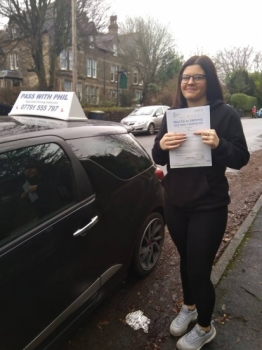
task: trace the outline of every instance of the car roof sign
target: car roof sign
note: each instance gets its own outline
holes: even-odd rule
[[[58,119],[66,121],[79,120],[86,120],[87,118],[83,110],[78,98],[74,92],[48,91],[21,91],[12,109],[8,115],[11,116],[23,116],[44,117]]]

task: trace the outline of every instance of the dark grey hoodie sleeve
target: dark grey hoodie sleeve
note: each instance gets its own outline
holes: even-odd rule
[[[230,117],[227,123],[227,127],[225,132],[223,133],[224,135],[220,137],[220,141],[218,147],[212,151],[214,158],[225,166],[234,169],[240,169],[248,163],[250,156],[247,145],[245,137],[243,130],[242,124],[238,115],[233,113]]]

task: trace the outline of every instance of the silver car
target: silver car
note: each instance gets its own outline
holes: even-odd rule
[[[151,106],[146,106],[137,108],[125,118],[121,120],[121,123],[127,126],[132,126],[132,133],[147,133],[153,135],[157,129],[159,130],[165,111],[171,107],[163,105],[153,105]]]

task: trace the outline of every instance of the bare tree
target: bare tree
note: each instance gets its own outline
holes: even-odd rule
[[[39,81],[39,89],[47,89],[47,84],[43,56],[43,47],[42,38],[46,27],[44,26],[46,17],[47,9],[50,4],[51,0],[43,0],[33,1],[25,0],[21,1],[17,0],[2,0],[0,6],[0,14],[9,18],[9,23],[18,28],[20,32],[19,39],[13,40],[11,35],[8,36],[6,41],[9,45],[10,50],[14,48],[20,40],[24,40],[26,44],[30,47],[31,56],[35,66],[34,69]]]
[[[261,73],[262,69],[262,52],[258,52],[254,54],[256,55],[255,56],[253,62],[254,66],[254,70],[256,71],[260,71]]]
[[[162,24],[155,19],[150,17],[145,18],[143,17],[127,17],[125,23],[120,24],[120,34],[127,34],[125,38],[126,40],[121,44],[124,49],[125,53],[130,59],[143,81],[144,87],[144,99],[145,99],[148,89],[149,84],[153,84],[157,83],[157,73],[164,59],[169,52],[175,48],[174,40],[168,29],[168,27]]]
[[[78,0],[77,5],[77,20],[82,20],[80,19],[84,17],[86,18],[90,21],[94,22],[97,30],[99,32],[103,31],[107,28],[109,20],[108,12],[110,9],[110,3],[104,0]],[[83,29],[82,27],[82,32],[79,34],[83,33]]]
[[[209,54],[202,48],[204,47],[201,47],[197,46],[192,52],[191,50],[190,56],[200,56],[205,55],[209,56]]]
[[[251,68],[254,62],[254,49],[249,46],[244,47],[234,47],[230,49],[226,49],[218,51],[214,58],[213,58],[218,71],[218,73],[222,81],[225,81],[226,76],[230,74],[235,71],[241,70],[250,71]]]
[[[28,59],[28,71],[34,72],[37,76],[38,80],[39,90],[49,90],[53,88],[54,84],[57,58],[63,49],[71,44],[71,0],[1,0],[0,5],[0,15],[9,18],[9,27],[14,26],[19,29],[19,36],[14,37],[6,32],[5,38],[1,42],[1,46],[8,45],[10,51],[22,41],[27,47],[30,56]],[[87,25],[93,21],[99,30],[103,29],[107,20],[106,12],[109,8],[105,0],[78,0],[77,5],[77,18],[79,38],[87,38],[95,26]],[[44,59],[45,55],[49,55],[49,72],[46,72]],[[45,46],[45,36],[48,32],[49,38],[49,51]],[[49,82],[47,79],[47,73],[49,73]]]

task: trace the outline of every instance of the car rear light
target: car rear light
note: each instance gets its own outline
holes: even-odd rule
[[[158,167],[157,167],[155,171],[155,174],[159,180],[162,180],[164,177],[164,173],[162,169]]]

